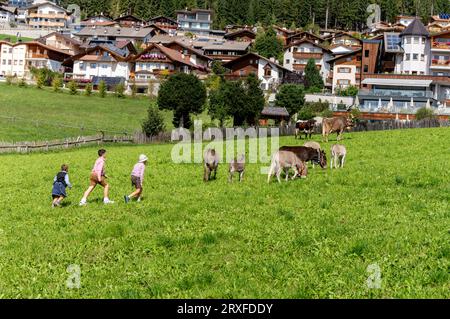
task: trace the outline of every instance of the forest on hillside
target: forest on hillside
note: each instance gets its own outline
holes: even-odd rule
[[[103,13],[112,17],[117,17],[124,13],[130,12],[143,19],[148,19],[154,16],[161,15],[175,17],[175,10],[187,8],[206,8],[213,9],[215,13],[214,22],[214,28],[221,29],[230,24],[243,24],[252,25],[258,23],[265,25],[276,23],[288,27],[304,27],[313,23],[325,28],[327,12],[328,12],[328,28],[336,28],[354,30],[360,30],[364,28],[368,15],[366,9],[369,4],[376,3],[381,7],[381,20],[392,22],[397,14],[421,16],[426,22],[431,14],[450,13],[450,0],[94,0],[62,0],[61,4],[65,6],[72,3],[78,4],[82,9],[82,17]]]

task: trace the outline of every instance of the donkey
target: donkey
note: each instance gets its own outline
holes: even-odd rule
[[[347,151],[346,152],[346,147],[343,145],[338,144],[334,144],[331,148],[331,159],[330,161],[331,165],[330,166],[332,170],[333,166],[333,160],[334,162],[334,167],[337,168],[343,168],[346,155]],[[339,161],[339,165],[337,165],[338,159]]]
[[[320,152],[321,151],[321,147],[319,143],[312,141],[308,141],[310,142],[305,142],[303,146],[307,147],[312,148]],[[312,160],[311,162],[313,166],[313,168],[315,168],[315,164]]]
[[[301,176],[302,178],[306,178],[307,172],[306,166],[293,152],[287,151],[277,151],[273,156],[268,175],[268,179],[267,182],[270,183],[271,177],[275,174],[279,183],[281,183],[280,175],[283,169],[286,175],[286,183],[289,178],[289,169],[292,168],[294,169],[294,176],[291,178],[294,179],[298,176]]]
[[[313,148],[309,147],[301,146],[284,146],[279,149],[279,150],[288,151],[290,151],[296,154],[303,163],[310,161],[321,166],[324,170],[325,169],[327,165],[327,161],[326,154],[323,150],[317,150]]]
[[[234,159],[230,162],[229,169],[229,182],[232,182],[233,176],[235,172],[239,173],[239,181],[240,183],[243,179],[245,167],[245,155],[241,155],[238,159]]]
[[[204,180],[205,182],[210,180],[211,178],[211,173],[214,171],[213,179],[216,179],[217,169],[218,169],[219,159],[218,155],[215,150],[216,149],[207,149],[204,155]]]

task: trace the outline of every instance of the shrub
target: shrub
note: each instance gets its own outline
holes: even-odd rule
[[[76,95],[78,92],[77,87],[78,89],[77,83],[73,80],[72,80],[68,83],[69,93],[72,95]]]
[[[8,85],[12,85],[13,83],[13,76],[9,75],[7,75],[6,78],[6,84]]]
[[[52,81],[52,87],[54,92],[60,92],[62,84],[62,81],[60,77],[55,77]]]
[[[416,118],[417,120],[432,119],[435,117],[433,112],[434,111],[425,107],[421,107],[423,108],[418,109],[416,113]]]
[[[45,73],[43,72],[38,72],[37,76],[36,77],[36,86],[38,89],[42,89],[45,85],[46,84],[46,80]]]
[[[99,83],[98,87],[99,95],[102,99],[103,98],[106,96],[107,90],[105,81],[101,80]]]
[[[125,86],[123,82],[120,83],[115,86],[115,93],[116,97],[120,98],[124,98],[125,96],[124,91],[125,93]]]
[[[85,87],[85,93],[84,91],[85,96],[91,96],[92,94],[92,85],[91,83],[87,83]]]
[[[27,87],[27,83],[24,77],[23,77],[19,80],[18,85],[18,86],[23,88]]]
[[[157,106],[150,106],[148,110],[148,118],[143,122],[142,127],[143,131],[146,135],[148,137],[152,138],[157,135],[165,129],[164,119],[162,114],[158,108]]]
[[[329,118],[333,117],[334,113],[329,109],[325,110],[320,113],[320,116],[325,118]]]

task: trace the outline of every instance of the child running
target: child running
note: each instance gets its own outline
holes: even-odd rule
[[[72,188],[72,186],[69,180],[68,169],[68,165],[64,164],[61,167],[61,171],[57,173],[57,174],[54,178],[53,182],[52,195],[53,200],[52,204],[52,208],[61,206],[61,202],[67,197],[66,191],[66,187]]]
[[[128,196],[124,196],[125,203],[128,203],[131,199],[136,198],[138,202],[140,202],[143,189],[142,185],[143,185],[144,176],[145,170],[147,164],[148,158],[146,155],[142,154],[139,156],[139,160],[138,162],[133,168],[131,175],[131,183],[133,188],[134,186],[136,190]]]
[[[104,195],[103,204],[113,204],[114,202],[110,200],[108,196],[109,190],[109,185],[106,180],[107,178],[105,172],[106,150],[100,149],[98,152],[98,157],[91,172],[90,179],[90,185],[84,194],[84,195],[80,202],[79,206],[85,206],[87,203],[87,199],[90,194],[95,188],[97,184],[101,185],[104,189]]]

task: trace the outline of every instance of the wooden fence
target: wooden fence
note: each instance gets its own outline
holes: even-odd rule
[[[36,151],[49,151],[53,150],[74,148],[83,146],[94,145],[99,145],[105,143],[133,143],[133,136],[103,136],[105,135],[100,135],[82,137],[82,136],[72,138],[68,138],[60,140],[33,142],[16,142],[10,143],[0,142],[0,153],[28,153]]]
[[[47,151],[80,147],[86,145],[100,145],[104,143],[122,143],[145,144],[164,143],[171,142],[172,132],[163,132],[156,136],[150,138],[141,132],[137,132],[133,135],[108,135],[100,134],[93,136],[70,138],[59,140],[39,142],[20,142],[10,143],[0,142],[0,153],[27,153],[35,151]],[[351,131],[371,131],[418,128],[446,127],[450,127],[450,121],[434,120],[408,121],[385,120],[387,121],[366,122],[362,122],[355,126]],[[286,125],[279,128],[279,136],[285,136],[294,135],[295,129],[295,125]],[[234,136],[227,135],[227,128],[215,128],[219,130],[224,138],[234,138]],[[321,134],[321,125],[315,126],[315,134]],[[259,137],[261,132],[258,128],[268,128],[266,127],[254,127],[257,136]],[[264,136],[271,137],[270,127],[266,132]],[[194,132],[190,132],[191,141],[194,139]]]

